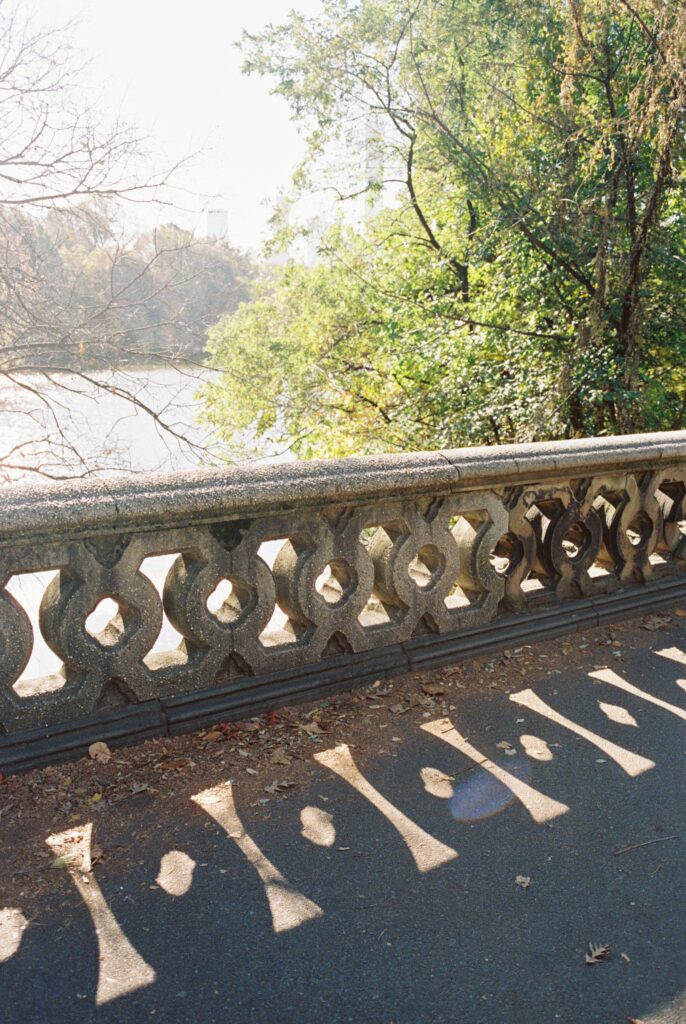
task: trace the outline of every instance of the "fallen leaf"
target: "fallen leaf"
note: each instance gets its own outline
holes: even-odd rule
[[[208,742],[217,742],[222,740],[226,737],[221,731],[217,730],[211,730],[205,734],[204,739]]]
[[[251,775],[254,776],[258,774],[257,770],[250,767],[248,767],[247,769],[246,767],[246,772]]]
[[[675,611],[675,615],[679,617],[686,617],[686,610],[682,609],[676,609]]]
[[[301,725],[300,728],[310,736],[319,735],[323,734],[324,731],[319,724],[315,721],[311,721],[304,725]]]
[[[509,750],[513,749],[513,745],[508,741],[503,740],[497,743],[496,746],[497,747],[504,750]]]
[[[390,706],[389,710],[394,714],[404,714],[410,709],[402,704],[396,704],[391,706]]]
[[[291,759],[287,755],[283,747],[279,747],[271,753],[270,761],[272,764],[289,766],[291,763]]]
[[[669,625],[671,619],[669,615],[648,615],[642,620],[641,628],[650,631],[655,631],[663,628]]]
[[[376,680],[368,690],[369,695],[372,699],[381,696],[387,696],[391,694],[392,690],[392,684],[382,685],[381,680]]]
[[[90,758],[98,763],[104,764],[110,761],[111,757],[111,753],[109,748],[105,742],[95,742],[90,745],[88,751]]]
[[[445,692],[445,687],[438,683],[425,682],[427,683],[422,683],[421,688],[424,693],[430,696],[442,696]]]
[[[593,965],[602,962],[608,955],[610,951],[610,946],[602,944],[589,943],[588,951],[585,955],[585,961],[587,965]]]
[[[632,962],[631,961],[629,957],[626,953],[622,952],[620,954],[621,958],[625,960],[628,963]]]
[[[189,759],[183,758],[179,758],[175,759],[169,759],[159,763],[159,768],[163,770],[181,770],[192,765],[192,763]]]
[[[264,791],[272,795],[276,795],[296,786],[297,784],[290,780],[282,780],[280,781],[276,781],[264,787]]]
[[[100,792],[96,792],[90,797],[89,802],[93,804],[100,802],[103,798],[103,794]]]
[[[517,885],[518,885],[524,889],[526,889],[530,886],[531,882],[531,878],[529,876],[517,875],[515,879]]]

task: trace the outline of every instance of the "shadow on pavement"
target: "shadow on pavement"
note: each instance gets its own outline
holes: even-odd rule
[[[6,1024],[142,1021],[265,1022],[399,1024],[454,1021],[463,1024],[622,1024],[630,1019],[661,1024],[686,1021],[686,956],[684,843],[686,743],[684,676],[686,647],[673,635],[655,649],[629,653],[614,678],[601,671],[523,679],[510,693],[467,694],[449,720],[427,717],[422,726],[400,722],[368,749],[318,748],[313,782],[264,807],[244,803],[240,785],[217,779],[160,821],[153,801],[140,804],[130,832],[117,834],[105,816],[45,838],[65,866],[54,899],[32,917],[22,905],[4,909],[0,918],[0,991]],[[587,967],[584,955],[590,942],[611,947],[603,962]],[[108,851],[104,863],[88,863],[99,843]]]

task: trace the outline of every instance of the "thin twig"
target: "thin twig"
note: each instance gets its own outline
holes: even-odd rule
[[[671,836],[662,837],[649,840],[634,844],[618,850],[613,851],[614,855],[617,856],[635,849],[673,839],[680,838],[676,835],[669,835]]]

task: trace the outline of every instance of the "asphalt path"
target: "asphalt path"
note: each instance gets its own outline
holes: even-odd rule
[[[265,805],[251,806],[231,784],[187,802],[172,819],[159,820],[154,800],[141,800],[125,834],[113,834],[100,818],[91,839],[107,845],[108,857],[89,873],[70,868],[60,875],[60,896],[24,924],[21,907],[6,908],[0,933],[0,1021],[4,1024],[70,1024],[148,1021],[213,1024],[557,1024],[682,1024],[686,1019],[686,806],[686,639],[682,619],[668,632],[656,633],[653,648],[626,652],[615,677],[592,678],[593,666],[518,680],[511,694],[489,690],[465,695],[449,724],[426,717],[430,731],[399,718],[363,750],[329,752],[323,743],[310,782]],[[586,964],[589,942],[607,948],[593,965]]]

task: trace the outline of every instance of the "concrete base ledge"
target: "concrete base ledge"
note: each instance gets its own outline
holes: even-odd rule
[[[318,699],[412,670],[419,671],[497,651],[641,615],[686,603],[686,578],[670,577],[596,598],[579,600],[525,614],[507,614],[486,625],[445,635],[429,635],[363,653],[337,656],[306,667],[243,679],[221,686],[160,701],[154,700],[79,719],[63,725],[0,736],[0,770],[13,773],[84,756],[93,741],[102,740],[112,747],[133,744],[155,736],[171,736],[192,731],[218,722],[249,718],[289,704]]]

